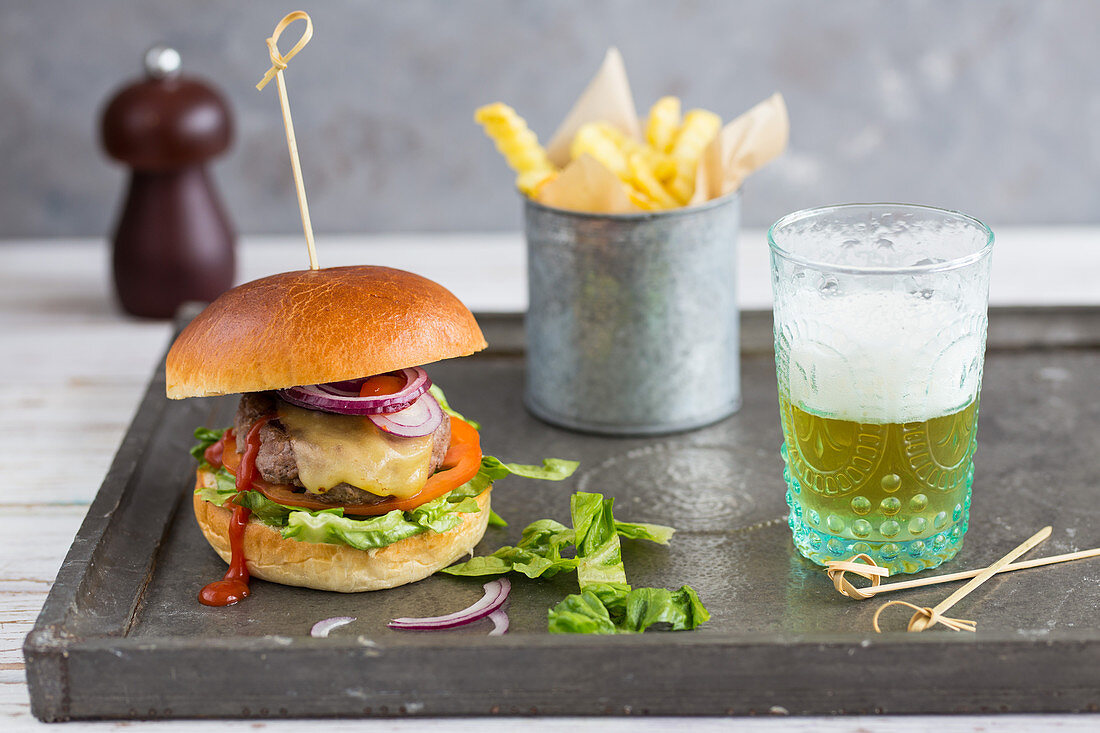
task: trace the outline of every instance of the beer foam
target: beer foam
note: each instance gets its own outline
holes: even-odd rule
[[[781,339],[787,341],[787,388],[792,403],[809,412],[828,417],[880,424],[919,421],[959,411],[976,397],[980,383],[986,331],[985,313],[962,312],[953,304],[902,292],[870,292],[839,296],[807,293],[787,304],[783,313]],[[783,376],[782,353],[779,373]]]

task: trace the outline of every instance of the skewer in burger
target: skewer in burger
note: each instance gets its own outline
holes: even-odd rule
[[[480,540],[492,515],[489,496],[493,480],[510,474],[556,480],[568,477],[577,464],[549,458],[540,467],[508,464],[482,454],[478,426],[452,410],[421,366],[441,360],[468,355],[485,348],[486,342],[471,312],[447,289],[420,276],[390,268],[359,266],[282,273],[241,285],[220,296],[184,329],[169,351],[166,364],[167,397],[174,399],[242,393],[232,428],[195,431],[200,443],[191,451],[199,461],[193,505],[198,524],[210,545],[230,566],[223,579],[203,587],[199,600],[208,605],[229,605],[248,595],[249,576],[282,584],[345,592],[384,589],[420,580],[470,552]]]

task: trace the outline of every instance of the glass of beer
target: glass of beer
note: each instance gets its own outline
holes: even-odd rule
[[[769,229],[774,300],[774,337],[789,521],[797,551],[818,565],[864,553],[894,573],[910,573],[934,567],[957,555],[968,526],[979,399],[986,337],[988,290],[993,233],[984,223],[960,213],[915,205],[863,204],[826,207],[793,213],[779,220]]]

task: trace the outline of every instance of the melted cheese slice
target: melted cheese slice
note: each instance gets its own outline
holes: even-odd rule
[[[427,482],[433,444],[433,435],[416,438],[396,438],[385,434],[365,417],[328,414],[279,402],[277,415],[290,436],[302,484],[311,493],[320,494],[342,483],[382,496],[410,497],[419,492]]]

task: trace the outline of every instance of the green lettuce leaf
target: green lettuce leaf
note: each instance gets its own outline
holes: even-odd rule
[[[577,566],[578,582],[582,590],[590,584],[626,584],[626,576],[621,554],[621,546],[612,511],[614,499],[600,494],[581,492],[571,496],[570,506],[577,550]]]
[[[581,593],[568,596],[547,613],[550,633],[640,633],[656,624],[667,624],[671,630],[692,630],[711,618],[693,589],[686,585],[675,591],[659,588],[632,588],[622,584],[594,584],[583,589]]]
[[[675,532],[674,528],[668,526],[652,524],[623,522],[615,520],[614,524],[616,532],[619,536],[631,539],[643,539],[667,546],[671,538]]]
[[[222,438],[226,430],[213,430],[202,427],[195,430],[193,435],[199,442],[190,449],[190,453],[199,463],[201,468],[208,468],[209,466],[205,459],[204,454],[208,448]]]
[[[299,508],[283,505],[269,499],[258,491],[245,491],[237,498],[236,503],[251,510],[255,518],[273,527],[281,528],[286,526],[289,513],[303,511]],[[214,472],[215,485],[211,487],[201,486],[195,492],[202,499],[221,507],[238,494],[234,476],[223,467]]]
[[[688,630],[693,629],[710,619],[710,615],[692,587],[684,585],[677,591],[672,591],[662,588],[638,588],[632,590],[627,594],[625,627],[634,632],[642,632],[654,624],[663,623],[669,624],[672,630]]]
[[[461,519],[455,511],[444,511],[432,513],[422,513],[418,516],[396,509],[386,514],[366,519],[353,519],[342,515],[341,508],[313,512],[295,511],[288,516],[288,525],[283,531],[283,537],[312,543],[345,544],[363,551],[383,547],[430,530],[441,532],[452,529],[461,523]]]
[[[590,588],[579,594],[569,595],[548,612],[550,633],[568,633],[613,634],[618,632],[618,626],[611,620],[608,608]]]
[[[477,495],[497,480],[512,475],[533,479],[557,481],[570,477],[579,465],[577,461],[558,459],[544,459],[541,466],[509,463],[507,464],[492,456],[483,456],[478,473],[469,481],[457,489],[463,495]]]
[[[308,513],[301,508],[284,505],[269,499],[258,491],[250,490],[243,493],[236,499],[236,503],[251,510],[256,519],[276,528],[282,528],[287,526],[290,515],[294,513]]]
[[[578,571],[578,579],[582,588],[592,583],[625,584],[626,580],[621,555],[619,536],[654,541],[665,545],[674,532],[672,528],[660,525],[617,522],[612,515],[613,500],[596,493],[576,493],[571,498],[571,514],[574,527],[569,528],[551,519],[536,520],[524,529],[519,543],[515,546],[504,546],[487,556],[479,556],[445,569],[441,572],[462,576],[485,576],[517,572],[530,577],[551,577],[560,572]]]
[[[203,500],[208,501],[218,506],[222,506],[237,493],[235,479],[224,467],[220,467],[214,474],[216,482],[213,487],[200,486],[195,491]]]
[[[427,531],[444,533],[462,524],[460,513],[478,513],[480,509],[475,498],[470,497],[452,501],[449,493],[408,511],[395,510],[380,516],[360,518],[345,516],[341,507],[311,512],[296,510],[287,515],[283,537],[309,542],[346,545],[364,550],[382,547]]]
[[[553,576],[560,572],[567,572],[576,569],[576,559],[562,557],[562,550],[573,543],[574,531],[553,520],[545,519],[536,521],[524,529],[519,543],[515,546],[502,547],[490,555],[474,557],[468,561],[446,568],[442,572],[454,575],[471,576],[498,575],[513,571],[521,573],[531,578]]]

